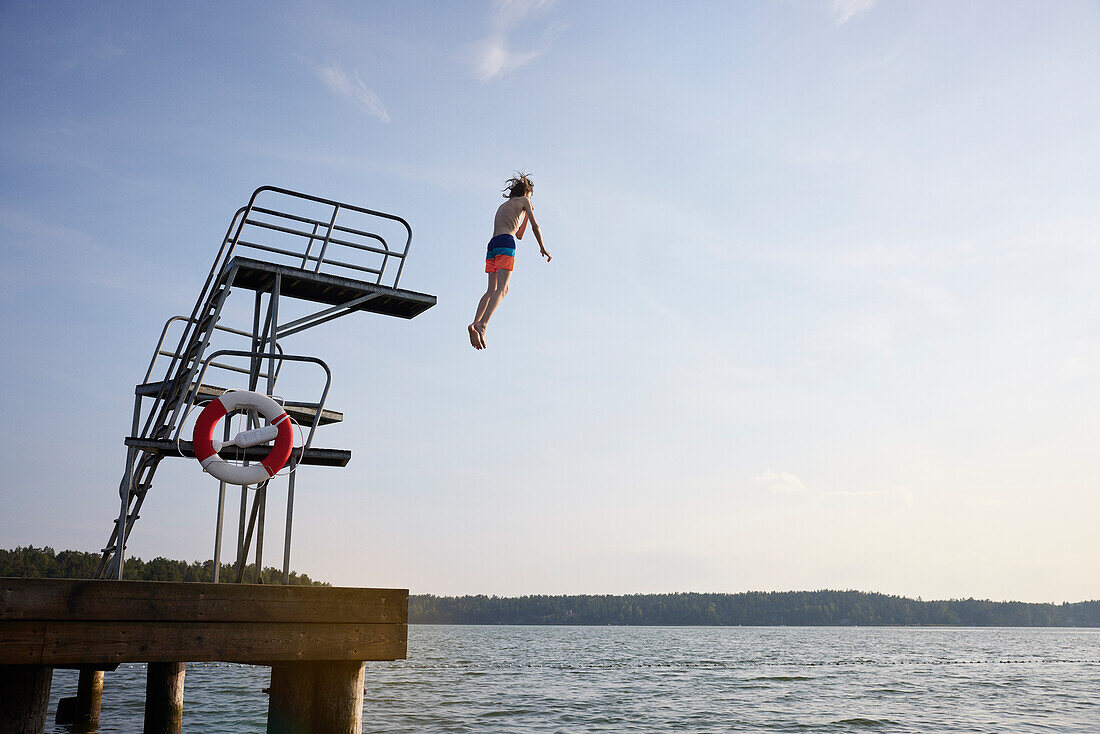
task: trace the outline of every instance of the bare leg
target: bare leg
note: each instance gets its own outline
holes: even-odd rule
[[[488,287],[480,302],[474,322],[468,328],[472,344],[479,349],[485,348],[484,336],[486,331],[488,322],[503,298],[507,294],[511,271],[499,270],[488,274]],[[478,344],[473,344],[476,333]]]
[[[488,304],[488,299],[493,296],[493,285],[496,281],[496,273],[488,273],[488,285],[485,289],[485,294],[477,305],[477,312],[474,316],[474,320],[470,322],[470,326],[466,326],[466,331],[470,331],[470,346],[476,349],[485,349],[485,343],[482,339],[482,331],[477,331],[477,325],[485,315],[485,308]]]
[[[487,289],[485,293],[481,298],[478,305],[474,321],[468,325],[468,332],[471,345],[477,349],[482,349],[485,347],[482,337],[483,330],[478,332],[477,326],[484,316],[487,305],[494,289],[495,277],[495,273],[489,273]]]

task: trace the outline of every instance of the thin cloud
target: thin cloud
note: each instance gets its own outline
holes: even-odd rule
[[[806,491],[805,485],[798,477],[788,473],[775,472],[770,469],[755,477],[756,481],[766,485],[772,494],[790,493]]]
[[[827,492],[820,495],[826,499],[842,499],[858,501],[887,501],[899,503],[907,507],[913,506],[913,492],[907,488],[900,486],[877,490],[851,490]]]
[[[856,344],[880,353],[886,353],[890,351],[894,338],[894,320],[889,314],[868,314],[860,317],[843,327],[841,334],[844,338]]]
[[[833,17],[834,24],[838,27],[844,24],[849,20],[868,11],[876,4],[877,0],[832,0],[831,7],[831,13]]]
[[[302,62],[309,66],[330,91],[337,96],[348,101],[384,123],[389,123],[391,119],[379,97],[363,83],[358,74],[350,75],[339,66],[334,64],[319,66],[313,64],[304,59],[299,57]]]
[[[482,81],[488,81],[498,76],[507,69],[519,68],[539,56],[542,52],[517,53],[509,50],[506,46],[507,40],[502,36],[497,36],[480,42],[475,45],[475,74]]]
[[[547,52],[562,28],[559,24],[551,23],[543,29],[539,41],[534,48],[519,50],[515,48],[511,37],[515,31],[540,12],[553,6],[557,0],[496,0],[492,16],[490,35],[473,45],[473,63],[475,75],[482,81],[488,81],[510,70],[521,67]]]

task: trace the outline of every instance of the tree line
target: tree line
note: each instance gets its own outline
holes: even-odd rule
[[[812,591],[772,592],[529,596],[519,597],[410,595],[409,602],[410,623],[493,625],[515,624],[582,625],[792,626],[815,625],[1100,627],[1100,600],[1058,604],[959,599],[932,601],[857,591]],[[29,546],[0,551],[0,576],[44,578],[91,578],[99,562],[100,554]],[[135,557],[126,560],[125,578],[132,580],[211,582],[213,561],[184,562],[159,557],[147,562]],[[264,567],[263,583],[282,583],[282,570]],[[329,585],[292,571],[289,583],[303,585]],[[222,563],[221,578],[233,578],[233,565]],[[255,565],[246,568],[245,581],[255,580]]]
[[[0,549],[0,577],[53,578],[69,578],[73,579],[92,578],[101,558],[100,554],[68,550],[57,552],[51,547],[38,548],[27,546],[8,550]],[[213,560],[187,562],[158,557],[148,562],[136,557],[127,557],[125,563],[124,577],[128,580],[190,582],[211,582],[213,578]],[[262,584],[283,584],[283,570],[265,566],[262,571]],[[290,575],[290,585],[328,585],[292,571]],[[222,563],[220,574],[221,580],[234,579],[235,571],[233,564]],[[245,567],[245,581],[255,581],[255,563]]]
[[[737,626],[812,625],[904,625],[1100,627],[1100,601],[1054,604],[962,599],[931,601],[856,591],[818,591],[609,595],[531,596],[514,598],[487,596],[440,597],[431,595],[410,596],[409,622],[445,624],[647,625]]]

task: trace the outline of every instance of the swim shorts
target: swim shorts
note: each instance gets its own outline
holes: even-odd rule
[[[510,271],[514,269],[514,260],[516,245],[513,235],[508,234],[502,234],[494,237],[488,242],[487,250],[485,272],[490,273],[500,270]]]

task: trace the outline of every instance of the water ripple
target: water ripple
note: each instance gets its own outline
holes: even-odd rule
[[[660,628],[412,626],[409,631],[409,660],[368,664],[364,700],[364,731],[398,734],[488,733],[527,734],[587,732],[887,732],[900,734],[1100,731],[1100,630],[905,628]],[[187,666],[184,728],[194,732],[265,732],[269,671],[263,667],[213,663]],[[126,664],[106,677],[101,733],[141,731],[146,666]],[[75,694],[76,672],[59,670],[54,677],[52,710],[60,696]]]

